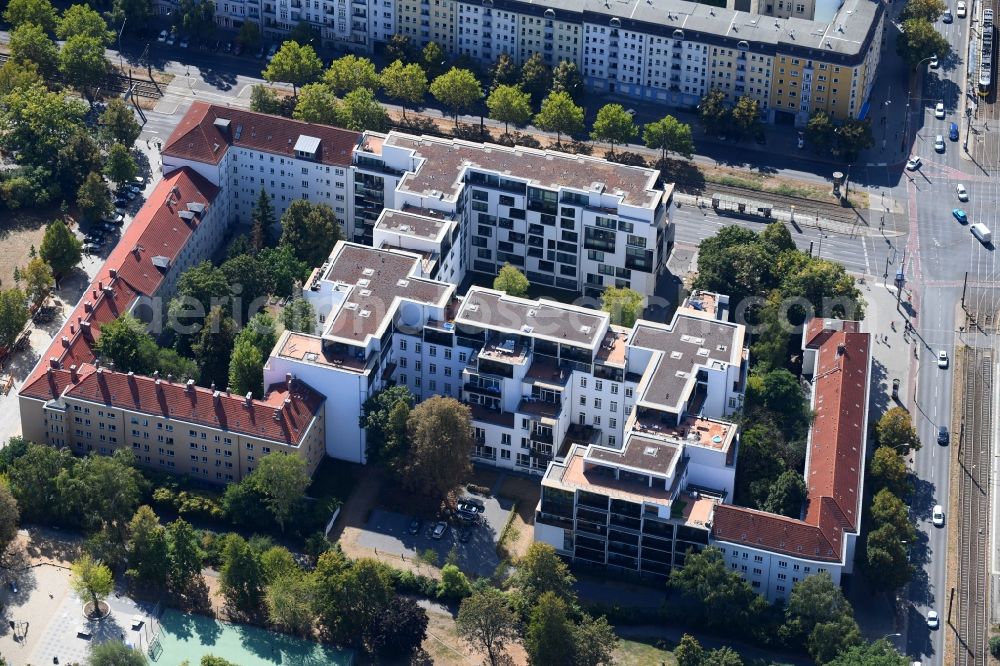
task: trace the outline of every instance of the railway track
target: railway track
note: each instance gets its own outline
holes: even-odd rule
[[[159,99],[164,95],[153,81],[132,78],[131,81],[134,91],[137,96],[152,99]],[[129,82],[129,77],[117,74],[113,74],[109,76],[104,88],[106,90],[115,93],[123,93],[128,90]],[[5,54],[0,54],[0,66],[9,59],[9,55]],[[54,80],[60,80],[57,75]]]
[[[967,348],[966,355],[962,421],[957,455],[959,467],[958,505],[961,510],[955,525],[959,532],[958,571],[953,608],[957,611],[953,622],[950,616],[949,621],[955,633],[955,666],[983,666],[990,658],[987,647],[988,631],[988,574],[987,567],[989,528],[989,499],[990,441],[993,425],[992,403],[994,358],[991,349]]]
[[[678,185],[678,189],[686,194],[697,195],[706,198],[716,193],[764,203],[769,203],[777,209],[788,211],[793,210],[797,218],[807,218],[812,217],[850,225],[867,225],[868,221],[852,208],[845,208],[836,204],[822,202],[800,197],[752,190],[731,186],[712,183],[707,183],[700,189]]]

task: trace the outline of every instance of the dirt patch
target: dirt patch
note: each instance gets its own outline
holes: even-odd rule
[[[498,492],[499,497],[515,500],[515,512],[501,542],[498,546],[498,553],[502,559],[513,560],[524,555],[533,542],[534,513],[540,497],[540,486],[536,481],[519,477],[508,476],[504,480]]]
[[[15,286],[13,276],[15,267],[22,268],[28,264],[31,245],[38,249],[44,236],[45,226],[59,215],[59,208],[51,207],[42,210],[26,209],[0,212],[0,242],[3,246],[3,261],[0,261],[0,288],[11,288]]]
[[[463,666],[483,663],[487,655],[472,649],[470,645],[458,636],[455,620],[452,615],[432,604],[427,610],[429,620],[426,638],[422,646],[436,666]],[[528,664],[527,655],[522,645],[516,643],[507,646],[506,651],[511,658],[513,664]]]

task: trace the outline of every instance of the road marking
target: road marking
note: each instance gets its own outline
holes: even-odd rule
[[[865,274],[871,274],[867,244],[867,238],[862,238],[861,241],[865,263]]]

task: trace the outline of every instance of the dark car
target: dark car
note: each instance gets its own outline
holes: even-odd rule
[[[418,519],[414,519],[409,523],[408,530],[408,534],[415,535],[419,533],[422,522]]]
[[[950,437],[949,432],[947,426],[941,425],[943,426],[939,426],[937,441],[940,445],[946,445],[950,442]]]
[[[952,122],[949,127],[949,139],[953,141],[958,141],[959,137],[959,129],[956,123]]]

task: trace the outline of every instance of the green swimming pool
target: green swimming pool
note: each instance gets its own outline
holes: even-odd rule
[[[353,663],[353,653],[255,627],[221,622],[203,616],[187,614],[168,608],[162,615],[158,634],[159,648],[154,650],[155,658],[151,662],[157,666],[178,666],[186,661],[192,666],[198,666],[202,656],[210,654],[224,658],[242,666],[347,666]]]

